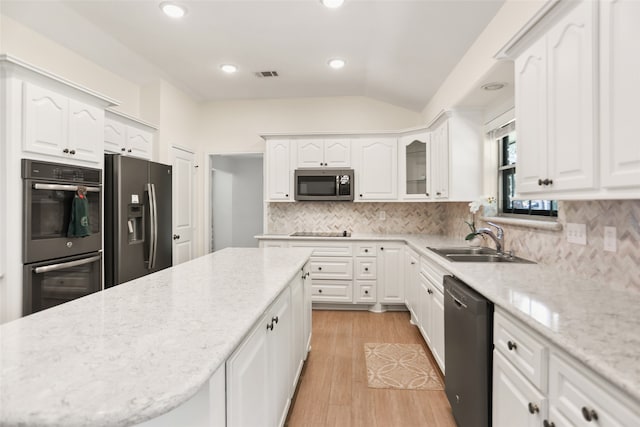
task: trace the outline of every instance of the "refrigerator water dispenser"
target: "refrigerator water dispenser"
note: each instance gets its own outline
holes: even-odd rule
[[[129,204],[128,207],[127,223],[128,239],[128,243],[131,244],[141,243],[144,241],[143,204]]]

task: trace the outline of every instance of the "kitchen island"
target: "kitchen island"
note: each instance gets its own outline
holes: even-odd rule
[[[0,326],[0,425],[87,425],[96,426],[137,424],[165,413],[189,400],[226,361],[273,302],[301,272],[311,253],[309,249],[243,249],[229,248],[17,320]]]

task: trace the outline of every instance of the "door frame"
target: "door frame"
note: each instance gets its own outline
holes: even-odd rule
[[[266,204],[264,196],[266,190],[265,185],[266,180],[264,176],[265,164],[265,151],[233,152],[219,152],[207,151],[205,154],[205,168],[206,173],[204,179],[203,187],[204,195],[203,212],[204,234],[203,242],[202,244],[203,254],[208,254],[210,249],[209,244],[211,240],[211,230],[212,224],[209,213],[210,205],[212,201],[210,195],[211,184],[210,179],[210,173],[212,169],[212,156],[228,156],[251,155],[261,155],[263,162],[263,233],[266,229],[267,223],[266,208]]]

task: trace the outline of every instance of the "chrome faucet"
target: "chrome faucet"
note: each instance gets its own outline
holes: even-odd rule
[[[495,234],[491,229],[487,228],[480,228],[476,230],[476,233],[481,234],[485,234],[492,238],[496,245],[496,251],[499,255],[503,255],[503,242],[504,232],[502,228],[496,224],[491,222],[486,222],[490,225],[496,228],[498,234]]]

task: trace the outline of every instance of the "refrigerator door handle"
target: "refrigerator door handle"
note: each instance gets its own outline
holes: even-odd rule
[[[150,225],[149,248],[149,257],[147,267],[150,271],[153,267],[155,254],[154,253],[155,247],[156,229],[155,218],[156,220],[155,209],[155,199],[153,189],[153,185],[147,182],[147,192],[149,200]]]
[[[154,233],[153,242],[153,249],[152,268],[155,268],[157,255],[158,233],[157,202],[155,184],[151,184],[151,187],[153,195],[153,212],[154,216],[153,227],[153,235]]]

